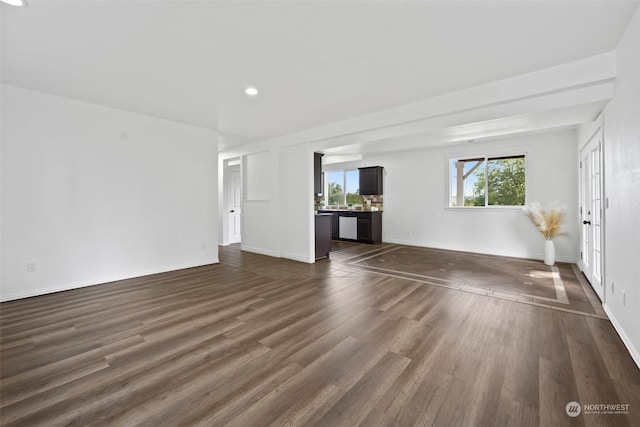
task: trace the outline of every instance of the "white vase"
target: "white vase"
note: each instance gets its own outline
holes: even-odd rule
[[[553,266],[555,263],[555,248],[554,241],[550,239],[546,239],[548,240],[545,240],[544,255],[544,262],[546,265]]]

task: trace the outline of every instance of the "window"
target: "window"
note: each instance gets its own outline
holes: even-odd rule
[[[523,206],[525,202],[525,155],[515,155],[513,156],[485,157],[451,159],[449,164],[450,176],[450,188],[449,207],[519,206]]]
[[[349,170],[329,171],[325,173],[327,178],[326,200],[326,205],[346,205],[351,204],[355,205],[363,203],[363,198],[359,193],[359,171],[357,170]]]

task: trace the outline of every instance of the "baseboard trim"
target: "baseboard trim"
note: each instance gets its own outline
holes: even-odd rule
[[[244,251],[259,254],[273,257],[277,258],[281,258],[281,256],[280,252],[261,248],[253,247],[251,246],[241,245],[241,250]]]
[[[282,252],[281,256],[284,258],[300,262],[307,263],[314,263],[315,261],[316,260],[310,261],[308,257],[297,254],[292,253]]]
[[[208,262],[187,263],[156,269],[142,270],[134,273],[106,276],[70,283],[44,288],[37,289],[0,296],[0,302],[6,302],[64,291],[105,284],[117,281],[174,271],[196,267],[215,264],[219,263],[219,259],[217,258]]]
[[[635,347],[629,338],[620,324],[617,320],[612,312],[606,304],[603,304],[603,307],[613,326],[616,331],[639,369],[640,369],[640,352]]]

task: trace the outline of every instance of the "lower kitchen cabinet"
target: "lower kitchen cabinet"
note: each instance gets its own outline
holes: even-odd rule
[[[331,222],[331,235],[332,239],[338,239],[339,237],[339,214],[338,216],[336,212],[332,215]]]
[[[328,257],[331,250],[331,226],[333,218],[333,214],[319,214],[315,216],[315,258],[316,260],[321,258]]]
[[[357,234],[356,241],[364,243],[381,243],[382,239],[382,212],[360,211],[350,211],[318,210],[319,213],[331,214],[331,238],[336,240],[340,238],[340,216],[353,217],[357,218],[357,222],[356,226]],[[354,240],[352,239],[342,239],[345,240]]]
[[[358,218],[357,225],[357,237],[359,241],[371,241],[371,234],[372,230],[371,223],[371,219]]]
[[[358,212],[357,239],[359,242],[370,243],[381,243],[382,233],[382,212]]]

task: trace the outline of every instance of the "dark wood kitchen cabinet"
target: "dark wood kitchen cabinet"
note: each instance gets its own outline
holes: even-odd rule
[[[331,227],[333,216],[332,214],[317,214],[315,217],[315,259],[328,258],[331,250]]]
[[[314,194],[317,196],[322,196],[324,189],[322,177],[322,157],[325,155],[321,153],[314,153]]]
[[[382,212],[358,212],[357,215],[358,219],[357,226],[357,238],[358,242],[371,243],[381,243],[382,239]]]
[[[357,219],[356,229],[357,233],[357,241],[363,243],[381,243],[382,239],[382,212],[380,211],[335,210],[319,210],[318,214],[325,214],[331,218],[331,238],[335,240],[340,239],[339,220],[341,216],[356,217]]]
[[[374,166],[372,167],[367,167],[359,168],[359,193],[362,195],[383,195],[383,174],[384,168],[380,166]]]
[[[338,239],[339,237],[339,216],[337,212],[332,215],[331,222],[332,239]]]
[[[371,241],[371,234],[372,230],[371,223],[371,218],[360,218],[359,216],[357,223],[357,235],[358,241]]]
[[[331,215],[331,238],[336,240],[339,239],[339,217],[341,212],[337,211],[329,210],[319,210],[318,213],[321,214],[326,214]]]

